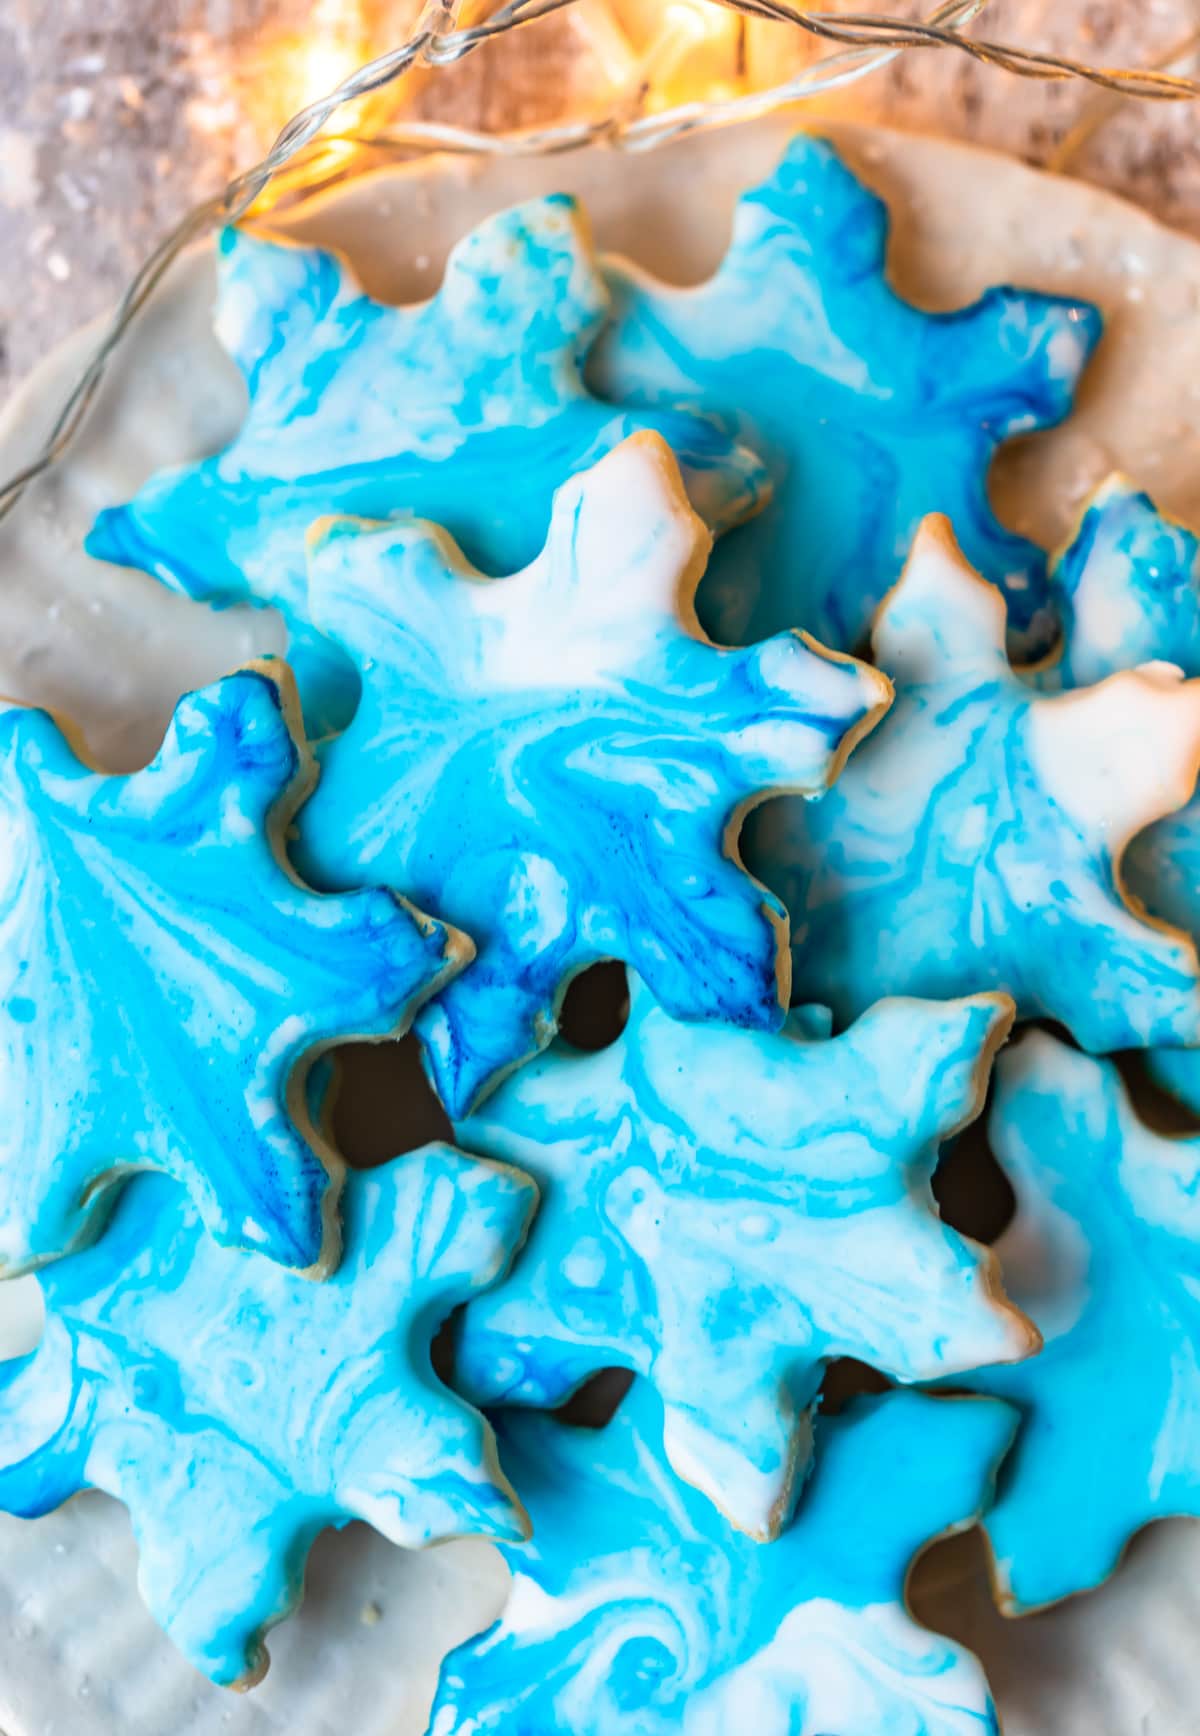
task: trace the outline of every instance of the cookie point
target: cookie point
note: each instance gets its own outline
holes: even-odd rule
[[[257,1642],[249,1654],[245,1671],[234,1680],[225,1685],[228,1691],[241,1695],[251,1692],[261,1685],[269,1672],[270,1660],[268,1649],[262,1642]]]

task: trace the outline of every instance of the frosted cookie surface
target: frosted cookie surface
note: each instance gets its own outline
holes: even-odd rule
[[[1061,655],[1032,677],[1044,690],[1070,690],[1145,662],[1164,662],[1191,678],[1200,677],[1200,542],[1190,530],[1160,513],[1148,496],[1119,477],[1110,479],[1089,502],[1076,536],[1052,569],[1053,598],[1062,623]],[[1153,916],[1195,937],[1200,936],[1200,797],[1193,795],[1185,806],[1159,820],[1130,843],[1124,874],[1131,889]],[[1148,1063],[1155,1080],[1200,1112],[1200,1050],[1165,1047],[1152,1051]]]
[[[299,883],[281,862],[282,831],[308,783],[312,769],[289,724],[290,678],[282,665],[261,665],[182,699],[158,755],[144,770],[122,778],[85,767],[48,714],[13,706],[0,713],[0,1262],[10,1275],[52,1259],[97,1233],[123,1176],[145,1168],[167,1171],[186,1185],[218,1241],[258,1249],[289,1266],[327,1270],[337,1259],[336,1197],[342,1168],[314,1128],[305,1099],[305,1069],[315,1051],[343,1036],[384,1036],[404,1026],[414,1007],[470,957],[470,942],[382,891],[325,898]]]
[[[778,1035],[675,1023],[638,987],[624,1034],[608,1049],[588,1056],[560,1044],[514,1075],[457,1132],[464,1146],[526,1170],[538,1180],[543,1202],[527,1247],[506,1287],[465,1311],[456,1345],[456,1380],[476,1402],[556,1405],[597,1369],[630,1365],[653,1382],[665,1404],[665,1450],[675,1470],[751,1536],[770,1537],[785,1523],[810,1464],[813,1403],[828,1359],[853,1356],[903,1381],[923,1380],[1033,1351],[1037,1336],[999,1297],[991,1256],[939,1223],[930,1185],[940,1141],[979,1111],[993,1054],[1011,1022],[1011,1004],[991,995],[944,1005],[911,1001],[882,1002],[838,1039],[812,1038],[813,1009],[794,1013]]]
[[[774,1544],[756,1544],[732,1529],[706,1502],[675,1480],[661,1452],[662,1418],[652,1394],[639,1381],[608,1428],[598,1435],[534,1416],[505,1416],[500,1449],[527,1498],[535,1535],[525,1548],[505,1551],[515,1578],[508,1608],[488,1633],[453,1652],[444,1664],[429,1736],[508,1736],[515,1731],[589,1736],[731,1736],[999,1736],[983,1673],[968,1652],[916,1625],[904,1606],[904,1581],[914,1554],[939,1533],[968,1526],[982,1507],[1017,1420],[1007,1406],[979,1400],[943,1401],[896,1392],[818,1423],[819,1459],[805,1506],[795,1523]]]
[[[997,1245],[1007,1284],[1044,1333],[1045,1349],[1025,1367],[998,1369],[965,1383],[1012,1400],[1025,1418],[1012,1455],[1001,1473],[995,1505],[986,1519],[1001,1595],[1017,1613],[1099,1585],[1112,1572],[1132,1534],[1154,1519],[1200,1511],[1200,1138],[1163,1138],[1139,1122],[1114,1064],[1083,1055],[1042,1032],[1032,1032],[1001,1058],[990,1132],[992,1146],[1017,1194],[1016,1217]]]
[[[317,1285],[256,1255],[219,1248],[182,1190],[166,1177],[139,1177],[129,1185],[101,1242],[41,1274],[47,1309],[46,1337],[34,1355],[0,1366],[0,1507],[28,1518],[50,1511],[84,1487],[102,1488],[128,1505],[140,1548],[140,1589],[151,1611],[196,1667],[220,1683],[247,1685],[266,1670],[264,1633],[299,1602],[307,1553],[321,1528],[361,1518],[405,1548],[465,1533],[512,1539],[525,1535],[524,1514],[498,1469],[487,1422],[439,1383],[429,1364],[429,1341],[451,1309],[500,1276],[524,1233],[537,1193],[525,1178],[432,1145],[373,1172],[351,1173],[345,1192],[345,1257],[335,1276]]]
[[[1037,679],[1044,690],[1077,689],[1147,662],[1162,661],[1178,666],[1190,677],[1200,671],[1200,543],[1192,532],[1158,512],[1148,495],[1119,477],[1112,477],[1091,497],[1074,538],[1052,565],[1050,598],[1061,626],[1061,650]]]
[[[739,200],[730,249],[713,279],[697,287],[673,289],[616,260],[607,264],[615,314],[592,359],[589,375],[607,398],[646,405],[699,404],[764,455],[776,490],[763,514],[718,545],[702,598],[714,636],[741,644],[787,627],[802,627],[832,647],[854,652],[866,636],[875,607],[898,577],[921,517],[933,510],[949,513],[972,561],[1007,592],[1014,631],[1039,649],[1049,637],[1043,552],[1000,526],[987,499],[987,469],[999,441],[1056,423],[1068,412],[1081,369],[1100,334],[1100,316],[1084,303],[1000,288],[955,314],[930,315],[897,298],[886,279],[887,214],[882,203],[856,180],[827,142],[801,134],[791,143],[774,175]]]
[[[144,569],[185,594],[223,605],[246,599],[278,607],[290,625],[291,651],[312,735],[347,723],[358,695],[352,667],[312,629],[307,609],[304,537],[315,519],[338,512],[378,519],[415,513],[447,527],[481,569],[507,573],[533,560],[545,537],[554,489],[640,427],[655,427],[679,453],[691,502],[715,531],[754,511],[768,487],[760,462],[702,417],[682,410],[626,411],[598,401],[582,385],[580,360],[605,317],[608,296],[572,200],[553,196],[495,216],[454,249],[441,290],[428,304],[394,309],[371,300],[335,256],[227,232],[220,255],[216,332],[246,378],[250,407],[239,437],[215,458],[153,477],[130,504],[102,513],[88,543],[91,554]]]
[[[1151,923],[1125,897],[1121,871],[1124,847],[1139,830],[1188,801],[1200,758],[1200,681],[1183,682],[1174,669],[1153,664],[1067,694],[1041,695],[1008,664],[1003,598],[967,566],[945,521],[932,517],[921,530],[903,577],[879,612],[873,636],[876,658],[895,681],[896,702],[880,729],[851,760],[839,782],[820,804],[779,803],[764,812],[748,859],[784,895],[791,914],[796,993],[829,1006],[845,1022],[883,995],[949,996],[987,986],[1013,995],[1020,1016],[1058,1019],[1084,1048],[1097,1051],[1200,1041],[1200,967],[1190,938]]]
[[[673,457],[657,435],[636,435],[557,494],[547,548],[534,564],[507,578],[485,581],[437,528],[422,524],[374,528],[332,520],[313,548],[311,617],[352,654],[362,672],[363,700],[348,731],[325,746],[321,786],[301,817],[300,863],[318,885],[398,884],[420,904],[468,930],[478,946],[478,960],[416,1023],[436,1085],[452,1116],[463,1116],[504,1074],[551,1040],[561,993],[574,973],[607,956],[629,961],[677,1017],[772,1029],[782,1023],[787,996],[782,907],[743,871],[736,851],[742,811],[774,789],[821,791],[891,694],[885,677],[788,633],[748,650],[717,650],[698,631],[691,603],[710,539],[686,501]]]

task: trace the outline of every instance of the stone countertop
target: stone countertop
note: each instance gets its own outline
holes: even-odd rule
[[[216,190],[265,146],[282,120],[329,73],[333,82],[356,56],[406,32],[417,0],[54,0],[0,0],[0,362],[0,399],[62,336],[111,305],[153,243],[197,199]],[[1112,104],[1080,84],[1033,84],[945,52],[910,54],[840,103],[894,124],[949,130],[1053,165],[1081,116],[1104,122],[1069,167],[1124,190],[1172,221],[1200,230],[1200,137],[1194,105]],[[612,71],[617,26],[603,9],[629,0],[586,0],[586,4],[484,49],[454,69],[433,74],[407,99],[417,110],[485,126],[546,121],[596,94],[590,82],[598,58]],[[1162,59],[1200,27],[1198,0],[992,0],[976,30],[1100,62],[1147,63]],[[749,63],[774,77],[805,52],[790,29],[782,39],[753,43]],[[873,10],[904,10],[904,0],[876,1]]]

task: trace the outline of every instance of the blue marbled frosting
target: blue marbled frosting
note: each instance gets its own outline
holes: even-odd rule
[[[1027,1364],[972,1377],[970,1384],[1014,1401],[1025,1419],[986,1522],[1003,1597],[1013,1611],[1027,1610],[1097,1586],[1112,1572],[1133,1532],[1154,1519],[1183,1514],[1200,1517],[1200,1138],[1163,1138],[1138,1121],[1114,1064],[1086,1056],[1041,1032],[1029,1034],[1000,1060],[990,1140],[1017,1194],[1016,1219],[997,1244],[1007,1284],[1042,1329],[1046,1348]]]
[[[657,428],[678,452],[692,502],[715,530],[724,529],[754,509],[767,487],[760,462],[700,416],[672,408],[628,412],[596,401],[581,383],[581,360],[606,314],[609,299],[572,200],[552,196],[497,216],[466,237],[450,256],[443,287],[426,305],[391,309],[364,296],[346,266],[325,252],[279,245],[231,230],[222,239],[216,331],[246,379],[250,409],[238,438],[220,455],[152,478],[132,503],[101,514],[87,544],[93,556],[145,569],[171,587],[220,606],[246,599],[280,608],[290,625],[291,650],[311,735],[345,725],[358,695],[353,669],[312,631],[306,610],[305,536],[315,519],[338,512],[380,519],[401,512],[417,513],[447,527],[478,566],[491,573],[510,572],[532,560],[545,537],[554,489],[640,427]]]
[[[303,1075],[315,1051],[344,1035],[387,1035],[470,954],[469,942],[382,892],[321,897],[296,881],[278,855],[279,835],[310,772],[285,715],[295,698],[285,666],[263,664],[182,699],[155,761],[130,777],[105,776],[82,765],[56,724],[46,713],[13,706],[0,713],[0,1264],[8,1275],[52,1259],[98,1231],[112,1202],[112,1185],[134,1169],[163,1169],[185,1183],[218,1241],[255,1247],[295,1268],[327,1268],[337,1256],[336,1196],[341,1167],[321,1139],[306,1107]]]
[[[1002,439],[1056,423],[1069,410],[1078,376],[1100,333],[1100,315],[1086,304],[999,288],[959,312],[930,316],[897,297],[886,280],[886,208],[846,169],[829,143],[803,134],[792,142],[777,170],[737,206],[732,243],[715,277],[697,288],[677,289],[655,282],[624,262],[605,262],[615,313],[591,360],[588,377],[614,402],[652,405],[698,404],[764,455],[776,489],[765,512],[719,544],[701,597],[706,622],[719,640],[742,643],[796,625],[832,647],[855,651],[868,631],[874,609],[899,574],[919,521],[930,510],[948,513],[973,564],[1007,591],[1014,629],[1034,646],[1046,640],[1044,553],[999,525],[987,501],[987,466]]]
[[[982,988],[1004,990],[1016,999],[1020,1016],[1058,1019],[1084,1048],[1096,1051],[1200,1042],[1200,966],[1186,936],[1152,925],[1124,898],[1120,865],[1127,841],[1152,821],[1178,808],[1191,793],[1200,746],[1200,685],[1161,668],[1129,673],[1074,693],[1040,694],[1007,662],[1003,596],[967,567],[944,520],[930,518],[920,533],[903,579],[881,608],[872,637],[877,660],[896,682],[895,706],[821,803],[776,803],[763,811],[746,860],[785,896],[792,918],[795,985],[799,996],[831,1006],[839,1022],[851,1019],[883,994],[947,997]]]
[[[980,1666],[956,1644],[919,1628],[904,1608],[904,1580],[914,1554],[935,1535],[969,1524],[986,1502],[993,1473],[1011,1438],[1015,1417],[1006,1405],[895,1392],[818,1423],[819,1459],[801,1516],[775,1544],[753,1544],[671,1474],[662,1450],[662,1416],[653,1393],[639,1381],[604,1433],[570,1429],[546,1417],[512,1414],[498,1424],[505,1463],[523,1490],[535,1530],[530,1545],[504,1551],[515,1576],[509,1605],[491,1630],[453,1652],[444,1664],[429,1736],[773,1736],[998,1736],[998,1726]]]
[[[777,1534],[810,1467],[812,1405],[828,1359],[852,1356],[907,1382],[1029,1353],[1037,1337],[999,1301],[991,1257],[940,1223],[929,1184],[942,1140],[979,1111],[993,1051],[1007,1032],[1012,1004],[992,995],[953,1003],[881,1002],[840,1038],[813,1040],[811,1008],[795,1013],[779,1035],[680,1025],[636,986],[628,1025],[616,1044],[592,1055],[558,1045],[512,1076],[457,1133],[464,1146],[515,1165],[536,1178],[543,1201],[527,1247],[509,1283],[467,1308],[458,1336],[455,1381],[475,1402],[554,1405],[600,1367],[625,1364],[652,1379],[665,1404],[665,1451],[678,1474],[710,1496],[726,1517],[755,1537]]]
[[[1103,485],[1086,509],[1077,535],[1054,566],[1052,594],[1063,622],[1061,654],[1034,678],[1044,688],[1072,689],[1148,661],[1166,661],[1191,678],[1200,677],[1200,542],[1190,531],[1159,513],[1148,496],[1118,477]],[[1200,798],[1194,797],[1185,806],[1157,822],[1133,841],[1124,864],[1127,884],[1155,916],[1195,937],[1200,935]],[[1200,1113],[1200,1052],[1163,1048],[1149,1056],[1149,1067],[1159,1082]]]
[[[820,790],[891,693],[876,671],[826,655],[790,632],[748,650],[717,650],[698,633],[691,605],[709,538],[686,502],[673,456],[655,434],[629,439],[557,494],[546,551],[520,573],[485,583],[437,528],[419,523],[370,528],[334,520],[313,552],[311,618],[352,655],[363,676],[363,700],[349,730],[325,746],[321,784],[303,813],[299,861],[319,885],[393,884],[473,935],[478,961],[417,1019],[435,1083],[452,1116],[461,1116],[504,1074],[552,1039],[560,997],[571,975],[604,956],[628,960],[676,1017],[778,1028],[788,999],[780,905],[742,871],[736,849],[742,810],[772,789]]]
[[[537,1193],[528,1179],[431,1145],[376,1171],[352,1173],[344,1190],[345,1260],[335,1275],[319,1286],[254,1254],[223,1249],[211,1239],[185,1193],[168,1177],[137,1177],[125,1191],[101,1242],[42,1273],[48,1325],[35,1354],[0,1366],[0,1508],[29,1518],[48,1512],[85,1487],[101,1488],[127,1504],[140,1548],[140,1591],[153,1614],[196,1667],[222,1684],[253,1682],[267,1666],[263,1634],[299,1602],[307,1553],[321,1528],[361,1518],[406,1548],[465,1533],[517,1540],[525,1534],[524,1513],[498,1469],[488,1423],[436,1380],[429,1363],[430,1340],[451,1309],[501,1276],[525,1230]]]
[[[1074,689],[1098,682],[1113,674],[1156,659],[1177,665],[1189,676],[1200,674],[1200,543],[1190,531],[1159,513],[1149,496],[1120,477],[1112,477],[1093,495],[1083,513],[1076,535],[1055,560],[1051,572],[1051,602],[1060,623],[1060,643],[1056,657],[1035,677],[1042,689]]]

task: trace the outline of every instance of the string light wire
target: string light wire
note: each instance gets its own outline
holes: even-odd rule
[[[952,50],[1018,75],[1045,80],[1081,79],[1121,97],[1176,101],[1200,96],[1200,80],[1163,70],[1094,67],[1062,57],[965,35],[965,30],[985,8],[988,0],[943,0],[925,20],[814,11],[783,0],[718,0],[745,18],[789,24],[836,47],[776,87],[712,102],[690,102],[645,114],[643,86],[606,116],[513,133],[494,133],[417,121],[392,126],[372,137],[332,141],[325,134],[331,120],[348,105],[390,86],[414,68],[450,66],[496,37],[578,4],[578,0],[507,0],[482,21],[459,28],[462,0],[427,0],[407,41],[375,58],[288,121],[261,162],[236,176],[220,194],[195,207],[157,246],[132,280],[36,455],[0,487],[0,522],[12,512],[32,482],[52,468],[69,446],[92,405],[114,353],[178,256],[215,227],[242,219],[275,183],[317,169],[310,191],[320,186],[320,160],[332,142],[349,142],[396,153],[435,152],[500,156],[559,154],[601,142],[630,151],[649,149],[685,134],[763,115],[781,106],[846,86],[912,50]]]

